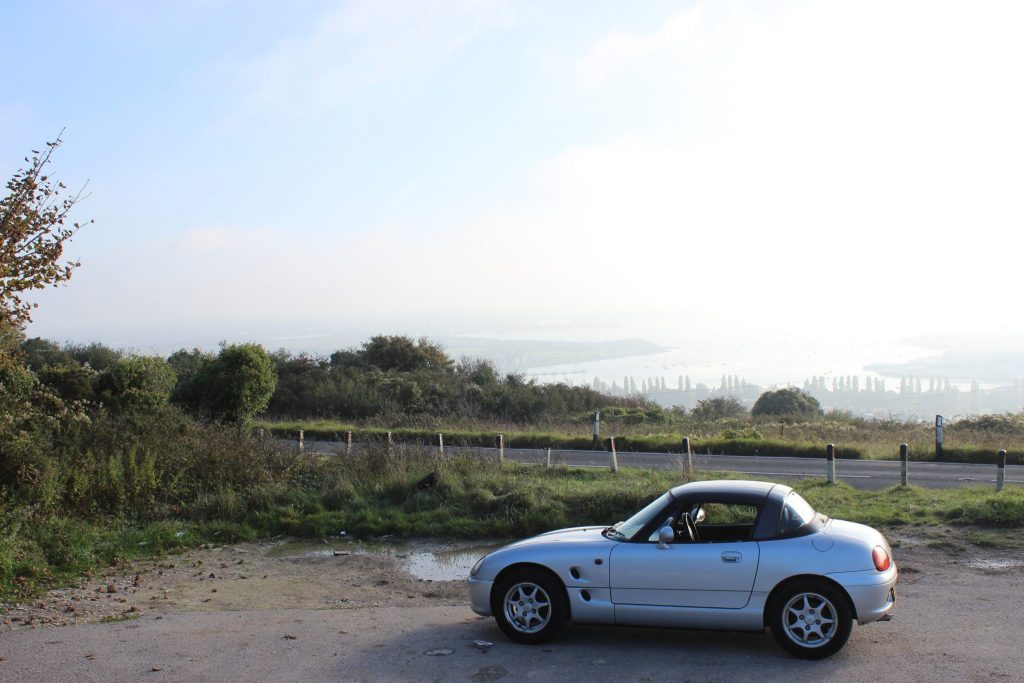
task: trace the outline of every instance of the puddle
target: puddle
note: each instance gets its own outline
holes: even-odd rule
[[[424,542],[404,544],[370,543],[351,541],[340,541],[329,544],[303,542],[285,542],[268,550],[265,556],[276,558],[332,558],[338,555],[377,555],[396,558],[403,568],[418,579],[434,581],[450,581],[466,579],[472,566],[482,556],[506,544],[499,542],[492,542],[474,545]]]

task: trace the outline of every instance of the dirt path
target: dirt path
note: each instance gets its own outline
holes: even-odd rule
[[[18,606],[0,606],[0,632],[26,627],[61,626],[80,623],[106,622],[192,611],[217,611],[386,607],[407,607],[433,605],[463,605],[466,601],[466,589],[460,581],[435,581],[416,578],[402,567],[411,550],[406,545],[362,545],[338,540],[321,546],[323,555],[303,556],[314,544],[296,544],[293,555],[279,553],[289,548],[281,542],[233,544],[203,547],[160,559],[136,562],[84,581],[80,587],[52,591],[41,599]],[[437,547],[444,544],[420,542],[410,548]]]
[[[32,605],[3,609],[0,636],[0,681],[408,680],[754,680],[895,680],[1018,681],[1024,671],[1024,651],[1018,646],[1024,591],[1024,542],[1018,533],[931,530],[912,534],[890,533],[901,572],[896,619],[856,629],[845,650],[823,663],[801,662],[784,655],[767,635],[571,626],[549,645],[528,648],[505,641],[491,620],[478,618],[467,608],[464,582],[420,580],[408,573],[402,554],[327,554],[321,557],[275,557],[271,545],[250,544],[198,549],[175,557],[135,565],[92,580],[80,588],[56,592]],[[493,646],[480,649],[473,640],[489,641]]]

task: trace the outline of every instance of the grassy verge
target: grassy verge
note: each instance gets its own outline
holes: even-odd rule
[[[911,459],[917,461],[935,461],[934,446],[922,440],[916,426],[913,434],[889,434],[889,425],[879,425],[877,435],[853,430],[849,424],[823,421],[815,425],[814,433],[804,425],[790,426],[787,437],[786,425],[768,425],[777,436],[768,437],[755,429],[723,428],[713,435],[701,430],[691,433],[646,433],[633,428],[614,432],[617,450],[679,453],[684,435],[690,437],[692,450],[697,453],[799,457],[824,457],[826,442],[836,443],[838,457],[848,459],[898,459],[900,439],[910,442]],[[356,442],[383,442],[390,431],[395,442],[414,444],[436,444],[438,432],[443,432],[446,445],[494,448],[501,433],[507,448],[536,448],[591,449],[592,437],[577,425],[565,427],[565,431],[529,431],[435,427],[429,428],[387,428],[375,426],[358,426],[321,421],[298,421],[294,422],[260,422],[255,426],[278,438],[293,438],[300,429],[307,440],[344,441],[349,431]],[[995,464],[999,447],[969,444],[945,447],[941,461]],[[1007,461],[1011,464],[1024,464],[1024,450],[1009,448]],[[820,436],[820,441],[809,441],[810,436]],[[828,424],[834,424],[833,431],[828,431]]]
[[[680,473],[624,469],[617,476],[603,470],[556,467],[551,469],[507,463],[503,465],[471,459],[436,459],[396,449],[394,454],[377,453],[359,459],[310,458],[311,464],[288,481],[243,492],[227,490],[202,496],[183,505],[171,519],[139,524],[120,518],[102,518],[88,522],[16,508],[0,509],[0,599],[25,599],[50,587],[65,584],[99,568],[207,542],[229,542],[279,535],[320,538],[346,531],[349,536],[434,536],[459,538],[520,537],[555,528],[622,520],[657,494],[686,480]],[[819,479],[796,482],[796,487],[821,513],[886,528],[902,525],[960,525],[999,528],[1024,527],[1024,489],[1015,486],[997,495],[991,488],[933,489],[896,487],[882,492],[858,491],[844,484],[829,485]],[[998,535],[978,530],[981,539],[998,539]]]
[[[229,523],[215,524],[169,521],[138,525],[116,518],[85,521],[58,516],[42,517],[31,518],[31,525],[19,528],[7,526],[0,538],[0,601],[16,601],[30,598],[46,589],[71,584],[101,568],[116,567],[136,559],[157,556],[206,543],[256,539],[256,532],[247,526]]]

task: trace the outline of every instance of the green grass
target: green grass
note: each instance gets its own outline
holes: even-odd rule
[[[1003,549],[1014,549],[1023,547],[1022,539],[1019,535],[1013,536],[1002,533],[994,533],[989,531],[977,530],[973,530],[966,534],[967,540],[975,545],[988,548]]]
[[[390,534],[401,537],[432,536],[455,538],[521,537],[552,529],[583,524],[608,524],[625,518],[661,492],[687,480],[680,472],[623,469],[616,475],[606,470],[535,466],[411,455],[398,448],[395,454],[350,459],[312,458],[315,468],[290,485],[251,491],[228,505],[203,499],[184,506],[174,519],[138,525],[113,517],[88,522],[54,515],[14,529],[10,521],[32,515],[30,511],[9,509],[0,539],[0,600],[24,600],[49,587],[65,585],[100,568],[120,565],[133,559],[175,552],[202,543],[224,543],[280,535],[320,539],[345,531],[349,536],[368,537]],[[860,491],[842,483],[830,485],[823,480],[802,480],[794,485],[818,510],[828,515],[886,529],[908,525],[924,529],[948,525],[971,527],[976,544],[994,544],[999,536],[982,528],[1024,528],[1024,489],[1015,486],[997,494],[990,488],[930,489],[898,486],[879,492]],[[431,488],[417,487],[423,478],[433,472],[435,481]]]
[[[12,534],[9,528],[0,541],[0,600],[19,600],[29,598],[48,588],[71,584],[101,568],[121,566],[133,560],[175,552],[204,543],[256,539],[256,533],[243,525],[214,525],[201,523],[161,522],[138,526],[113,518],[89,522],[57,516],[36,519],[37,523]]]

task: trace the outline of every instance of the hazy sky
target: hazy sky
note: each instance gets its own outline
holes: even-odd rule
[[[30,150],[67,128],[54,170],[73,188],[88,180],[91,194],[77,216],[97,220],[74,239],[66,254],[83,262],[69,286],[42,294],[30,335],[158,348],[252,338],[298,349],[317,335],[386,332],[527,335],[564,339],[641,337],[674,344],[698,334],[734,350],[828,335],[852,345],[956,331],[1009,339],[1024,335],[1020,303],[1024,172],[1024,4],[1017,2],[709,2],[321,1],[31,2],[0,0],[0,55],[5,66],[0,99],[0,172],[8,177]]]

